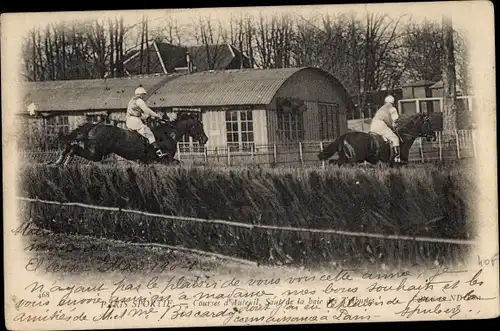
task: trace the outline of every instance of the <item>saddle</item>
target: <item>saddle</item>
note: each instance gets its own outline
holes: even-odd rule
[[[367,133],[372,136],[371,144],[370,148],[373,152],[374,155],[381,154],[379,153],[383,150],[382,147],[387,147],[386,150],[388,150],[389,154],[389,158],[391,159],[395,156],[392,154],[394,154],[391,143],[389,139],[377,133],[371,131]]]

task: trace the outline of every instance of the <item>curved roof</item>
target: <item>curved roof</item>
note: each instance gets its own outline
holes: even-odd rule
[[[269,104],[282,85],[292,76],[302,70],[315,70],[325,75],[341,94],[342,98],[348,107],[353,107],[350,97],[345,89],[336,78],[324,70],[313,67],[302,67],[300,68],[258,69],[247,69],[192,73],[181,76],[165,84],[148,100],[148,104],[170,107],[189,107],[218,106],[264,104]]]
[[[24,83],[23,94],[23,108],[20,113],[26,113],[28,104],[35,103],[40,111],[83,111],[117,109],[126,109],[130,97],[137,86],[142,85],[148,90],[154,90],[155,87],[159,87],[148,99],[149,107],[193,107],[216,106],[253,105],[264,105],[269,104],[282,85],[292,76],[302,70],[314,70],[324,74],[337,89],[348,108],[354,106],[347,92],[334,76],[321,69],[313,67],[264,69],[251,69],[199,72],[187,74],[180,74],[147,76],[124,78],[34,82]]]
[[[68,80],[54,81],[31,82],[23,83],[21,88],[22,94],[22,106],[21,113],[27,112],[27,106],[34,102],[40,111],[79,111],[96,110],[119,109],[126,109],[128,101],[133,94],[136,87],[140,85],[144,86],[146,89],[150,89],[158,84],[163,84],[168,80],[173,79],[177,76],[153,75],[128,78],[96,79]]]

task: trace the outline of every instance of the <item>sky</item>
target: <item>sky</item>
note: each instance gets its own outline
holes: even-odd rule
[[[334,14],[353,12],[360,18],[369,12],[373,13],[386,14],[394,18],[405,15],[405,20],[411,18],[415,22],[426,20],[441,22],[443,12],[452,16],[454,27],[464,32],[474,28],[472,13],[474,1],[460,1],[460,7],[456,7],[456,2],[452,1],[444,3],[435,2],[376,4],[362,5],[364,4],[299,6],[257,7],[211,8],[151,10],[106,11],[35,13],[27,13],[13,14],[12,18],[18,25],[18,33],[24,36],[35,26],[44,26],[48,23],[100,18],[99,19],[113,18],[117,16],[123,16],[125,25],[132,25],[139,22],[143,14],[147,15],[150,21],[149,25],[151,29],[155,29],[166,17],[172,17],[182,25],[192,25],[199,16],[205,17],[209,16],[215,20],[228,24],[230,17],[242,14],[271,16],[276,13],[287,13],[305,18],[319,14]]]
[[[484,1],[445,1],[443,2],[430,2],[370,4],[323,5],[262,7],[206,8],[184,9],[108,11],[59,12],[33,13],[18,13],[2,14],[2,44],[12,42],[19,49],[2,47],[2,58],[4,50],[17,59],[21,58],[20,40],[26,36],[30,30],[37,26],[44,26],[48,23],[66,22],[71,23],[76,20],[98,19],[103,20],[123,17],[125,25],[131,25],[140,22],[142,15],[147,15],[149,19],[149,26],[152,31],[167,18],[171,17],[181,25],[187,26],[192,25],[200,17],[209,17],[224,24],[228,24],[231,16],[240,16],[241,14],[270,16],[279,13],[286,13],[304,18],[313,17],[317,14],[327,14],[336,15],[344,13],[355,13],[356,17],[363,18],[368,13],[385,14],[392,18],[396,19],[404,15],[403,23],[409,19],[417,23],[426,20],[441,23],[443,14],[453,17],[453,28],[457,30],[468,40],[473,66],[477,64],[477,69],[472,67],[472,71],[487,70],[479,67],[485,65],[479,60],[494,51],[494,45],[487,40],[494,38],[493,31],[493,7],[485,8],[492,2]],[[191,44],[184,39],[183,43],[187,45]],[[320,26],[321,22],[316,22],[315,26]]]

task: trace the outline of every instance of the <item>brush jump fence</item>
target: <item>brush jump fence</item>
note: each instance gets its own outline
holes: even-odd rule
[[[67,202],[49,201],[37,198],[16,197],[17,200],[29,204],[51,205],[57,208],[67,207],[89,209],[101,211],[104,213],[119,213],[138,215],[147,219],[147,226],[151,226],[153,221],[166,221],[176,223],[196,223],[205,225],[225,227],[247,232],[247,235],[254,238],[261,237],[266,234],[272,238],[271,243],[276,245],[276,238],[282,238],[284,232],[307,235],[308,236],[314,234],[321,236],[331,235],[345,237],[357,238],[363,240],[368,240],[373,239],[377,240],[394,241],[393,247],[401,247],[401,241],[415,243],[460,246],[474,246],[479,245],[479,242],[471,240],[425,237],[403,235],[356,232],[331,229],[320,229],[282,226],[259,224],[252,224],[213,219],[206,219],[190,217],[165,215],[113,207],[91,205],[75,202]],[[150,242],[143,243],[131,242],[131,245],[153,246],[166,248],[224,259],[246,264],[257,264],[257,262],[248,259],[244,259],[226,254],[201,250],[197,247],[183,247],[186,245],[173,245],[162,243],[161,244]]]
[[[191,145],[179,144],[176,157],[185,164],[235,166],[246,165],[295,166],[324,166],[326,162],[318,161],[317,154],[329,145],[331,141],[300,142],[281,144],[252,145],[244,149],[236,149],[223,146],[210,148]],[[409,152],[409,162],[414,163],[443,162],[470,158],[474,158],[476,153],[475,134],[474,130],[457,130],[452,132],[437,131],[437,140],[429,142],[422,138],[417,138]],[[44,163],[56,160],[60,151],[53,150],[51,151],[24,151],[20,153],[23,161]],[[104,163],[128,162],[129,161],[113,155],[105,159]],[[75,161],[81,163],[94,163],[76,156]]]

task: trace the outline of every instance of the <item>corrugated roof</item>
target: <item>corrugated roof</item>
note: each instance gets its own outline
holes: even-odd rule
[[[50,81],[31,83],[25,83],[22,114],[27,112],[27,106],[34,102],[38,107],[38,111],[81,111],[92,110],[125,109],[129,100],[137,86],[142,85],[150,91],[154,86],[160,86],[158,90],[149,97],[148,104],[152,107],[192,107],[242,105],[269,104],[284,82],[296,73],[302,70],[317,70],[327,75],[330,80],[340,91],[342,98],[349,108],[353,107],[352,103],[346,91],[335,78],[323,70],[311,67],[306,68],[258,69],[249,69],[193,73],[189,74],[177,74],[124,78],[64,81]]]
[[[203,72],[197,72],[181,76],[169,83],[161,87],[158,91],[157,95],[151,97],[149,102],[156,102],[171,107],[215,106],[230,105],[269,104],[278,90],[285,81],[294,74],[304,68],[284,68],[280,69],[273,69],[259,70],[251,69]]]
[[[142,85],[148,90],[165,80],[175,79],[178,75],[162,75],[154,76],[150,76],[145,76],[126,78],[98,79],[72,80],[54,81],[32,82],[24,83],[23,88],[23,108],[20,112],[27,112],[27,106],[34,102],[40,111],[75,111],[117,109],[125,109],[130,98],[137,86]]]

